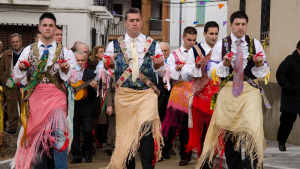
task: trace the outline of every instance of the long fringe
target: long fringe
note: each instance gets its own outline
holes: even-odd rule
[[[162,155],[161,156],[162,149],[164,145],[163,138],[160,132],[161,127],[159,118],[152,121],[147,121],[142,124],[144,125],[142,125],[138,135],[134,140],[129,149],[125,154],[122,160],[122,169],[126,168],[126,162],[130,161],[133,157],[134,158],[136,153],[139,148],[140,144],[140,140],[145,136],[149,135],[151,133],[153,134],[153,138],[157,141],[158,150],[155,152],[156,154],[157,159],[160,159]],[[114,168],[113,160],[112,158],[110,164],[105,168],[107,169],[116,169],[118,168]]]
[[[229,139],[231,139],[236,143],[234,147],[236,151],[239,151],[241,147],[242,142],[244,142],[245,146],[245,152],[250,158],[252,167],[253,169],[253,163],[254,159],[258,159],[257,168],[255,169],[263,169],[263,152],[258,152],[258,149],[255,141],[251,134],[248,133],[243,131],[241,132],[234,132],[225,130],[219,127],[215,126],[215,133],[213,133],[214,137],[219,139],[214,139],[211,147],[212,147],[206,154],[202,154],[196,164],[195,168],[200,169],[198,168],[202,168],[206,160],[208,163],[212,164],[213,158],[226,147],[224,143]]]
[[[172,107],[168,107],[170,108],[167,108],[166,115],[162,124],[162,135],[166,138],[168,138],[168,134],[171,128],[176,129],[177,129],[179,133],[183,119],[184,116],[188,114],[187,113],[180,110],[176,109]]]
[[[57,128],[61,128],[65,133],[66,129],[66,118],[62,118],[62,116],[65,117],[66,113],[66,108],[57,108],[55,109],[49,113],[48,117],[40,124],[35,127],[35,132],[31,132],[27,137],[25,141],[23,146],[19,145],[16,153],[14,158],[15,164],[14,168],[19,169],[30,169],[31,163],[35,163],[37,151],[41,151],[41,156],[45,151],[49,157],[50,156],[49,152],[49,148],[53,146],[53,145],[57,140],[57,135],[53,136],[50,134],[54,131],[57,131]],[[19,137],[23,135],[25,133],[20,131],[19,136]]]
[[[193,106],[192,108],[193,126],[194,127],[190,128],[190,134],[188,143],[186,146],[186,151],[185,151],[187,154],[191,152],[193,150],[191,149],[197,148],[197,154],[199,158],[202,152],[203,144],[210,122],[211,118],[212,115],[205,113]]]

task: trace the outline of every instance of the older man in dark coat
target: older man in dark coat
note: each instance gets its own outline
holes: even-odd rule
[[[282,113],[280,119],[280,126],[278,130],[277,138],[279,145],[279,151],[286,151],[285,143],[292,129],[294,123],[297,117],[297,114],[300,115],[300,41],[299,41],[295,50],[292,55],[287,56],[283,62],[279,66],[276,75],[277,80],[282,89],[281,98],[281,105],[280,110]]]

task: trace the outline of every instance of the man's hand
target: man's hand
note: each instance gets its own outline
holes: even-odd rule
[[[65,73],[66,75],[68,73],[70,66],[71,65],[67,62],[62,62],[64,63],[59,63],[59,64],[61,71]]]
[[[113,107],[112,106],[108,106],[106,109],[106,114],[110,116],[113,114],[114,114]]]
[[[200,59],[199,60],[197,59],[195,65],[199,69],[201,67],[202,61],[204,60]],[[201,56],[197,56],[201,58]],[[198,61],[197,60],[198,60]]]
[[[185,64],[178,64],[175,68],[176,71],[181,71],[181,70],[184,65]]]
[[[262,52],[260,52],[255,55],[251,54],[251,55],[256,66],[257,67],[258,67],[262,66],[264,62],[264,58],[263,57]]]
[[[118,55],[116,54],[115,54],[112,56],[105,55],[103,58],[103,62],[105,70],[106,69],[108,69],[107,64],[107,62],[109,58],[106,57],[110,57],[109,66],[110,69],[114,69],[115,65],[115,61],[114,63],[115,57]]]
[[[18,65],[20,71],[27,71],[29,69],[28,65],[27,65],[24,63],[20,61]],[[33,61],[29,61],[29,66],[32,62]]]
[[[98,83],[97,82],[93,80],[90,84],[90,87],[91,85],[94,89],[98,89]]]
[[[164,86],[164,87],[167,91],[168,89],[168,87],[166,83]]]
[[[164,57],[163,56],[159,57],[156,57],[150,56],[153,62],[153,66],[155,70],[159,69],[160,67],[164,65]]]
[[[227,53],[223,58],[223,64],[224,66],[228,66],[229,67],[232,61],[232,57],[233,53]]]

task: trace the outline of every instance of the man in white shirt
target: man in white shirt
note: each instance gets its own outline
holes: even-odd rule
[[[210,105],[211,99],[214,93],[218,92],[219,88],[219,83],[214,84],[213,81],[208,78],[207,73],[207,68],[210,64],[209,61],[211,56],[211,52],[218,38],[219,29],[219,25],[214,21],[210,21],[205,24],[204,29],[203,36],[205,37],[205,41],[198,44],[191,48],[188,52],[187,60],[185,65],[182,69],[182,76],[184,80],[188,81],[194,78],[194,81],[192,87],[192,91],[193,95],[189,101],[189,105],[191,106],[189,117],[189,121],[190,135],[188,144],[186,152],[191,152],[195,147],[197,150],[198,157],[200,157],[202,151],[204,139],[212,116],[213,110],[210,110]],[[208,164],[203,168],[209,168]],[[200,78],[198,75],[201,73]]]
[[[188,124],[188,101],[191,95],[191,88],[193,81],[183,81],[181,74],[181,70],[186,63],[187,56],[189,49],[195,45],[197,37],[197,30],[193,27],[185,27],[182,37],[184,44],[179,48],[172,52],[168,58],[167,63],[169,65],[171,72],[171,78],[175,81],[172,89],[167,107],[167,110],[165,118],[162,124],[162,133],[165,138],[169,138],[170,132],[174,131],[174,128],[178,130],[179,137],[180,141],[180,151],[181,161],[179,162],[179,166],[183,166],[187,165],[191,158],[191,154],[186,155],[185,150],[186,150],[185,146],[188,142],[189,137]]]
[[[144,169],[154,169],[155,161],[161,157],[162,139],[160,132],[160,122],[158,114],[157,99],[159,91],[154,84],[156,80],[155,73],[156,71],[160,76],[164,76],[165,71],[164,60],[159,44],[151,38],[141,34],[142,22],[141,13],[139,9],[135,8],[131,8],[126,11],[124,24],[127,29],[126,35],[120,37],[116,40],[112,41],[108,46],[103,60],[103,64],[100,69],[111,75],[114,71],[116,83],[115,103],[116,125],[116,132],[115,149],[110,162],[109,168],[122,168],[135,169],[135,163],[134,157],[137,150],[139,149],[142,165]]]
[[[54,147],[54,157],[55,167],[67,169],[68,134],[66,119],[67,115],[67,90],[64,81],[71,81],[72,69],[76,63],[73,52],[57,43],[54,39],[56,20],[55,16],[51,13],[46,12],[42,14],[39,20],[39,30],[42,36],[39,41],[32,44],[25,48],[20,57],[14,69],[14,81],[18,82],[27,77],[28,83],[26,88],[27,94],[22,104],[21,119],[24,128],[20,132],[21,141],[15,156],[15,165],[19,168],[30,168],[32,161],[36,161],[34,169],[42,169],[47,168],[47,163],[46,156],[49,151],[49,144]],[[77,83],[74,79],[71,83]]]
[[[262,100],[260,95],[263,96],[266,107],[271,108],[265,97],[263,90],[258,84],[257,78],[264,77],[270,72],[270,68],[265,60],[266,56],[259,41],[245,34],[247,29],[248,17],[244,12],[238,11],[231,15],[230,20],[231,34],[227,37],[217,43],[213,49],[210,61],[211,65],[207,74],[214,78],[217,76],[222,79],[219,94],[214,95],[211,104],[211,108],[215,108],[208,131],[205,139],[203,151],[200,158],[197,163],[196,168],[200,167],[207,159],[211,162],[216,152],[225,152],[227,165],[229,169],[242,168],[241,143],[244,142],[246,151],[245,168],[258,168],[262,167],[265,141],[263,127]]]

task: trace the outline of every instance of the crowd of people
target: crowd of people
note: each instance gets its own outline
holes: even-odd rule
[[[171,53],[169,43],[159,42],[141,33],[142,24],[141,11],[136,8],[130,8],[125,15],[126,34],[110,42],[108,46],[96,45],[90,53],[88,44],[76,41],[71,49],[62,45],[62,28],[56,25],[56,17],[51,13],[43,13],[39,20],[39,27],[35,34],[35,42],[23,49],[22,44],[22,36],[16,32],[10,36],[11,48],[3,53],[3,44],[0,40],[0,80],[6,104],[7,133],[13,134],[17,133],[19,118],[22,123],[18,139],[18,146],[12,166],[16,168],[29,168],[33,164],[35,169],[44,169],[48,167],[67,168],[67,158],[69,150],[72,155],[71,165],[82,163],[83,157],[87,163],[92,162],[92,157],[96,152],[95,147],[99,149],[105,146],[105,152],[112,157],[107,169],[135,168],[135,156],[138,150],[143,169],[154,169],[155,163],[171,158],[171,155],[176,155],[174,148],[174,139],[179,138],[180,152],[179,166],[186,166],[191,160],[192,151],[197,152],[198,158],[196,168],[213,168],[213,157],[225,153],[227,165],[229,169],[252,168],[262,168],[265,145],[263,123],[262,102],[267,108],[271,108],[265,94],[257,79],[267,76],[271,69],[266,61],[266,57],[261,42],[246,34],[248,18],[244,12],[237,11],[230,16],[231,34],[218,42],[219,26],[215,21],[208,21],[204,27],[204,42],[197,43],[198,31],[193,27],[186,27],[182,33],[183,44]],[[299,60],[300,41],[296,51],[281,64],[277,72],[277,80],[283,91],[281,125],[278,132],[279,150],[286,151],[285,144],[296,117],[295,110],[288,105],[289,100],[300,100],[289,93],[299,91],[299,80],[293,81],[300,71],[293,71],[293,77],[288,75]],[[242,161],[241,146],[245,146],[245,162]]]

